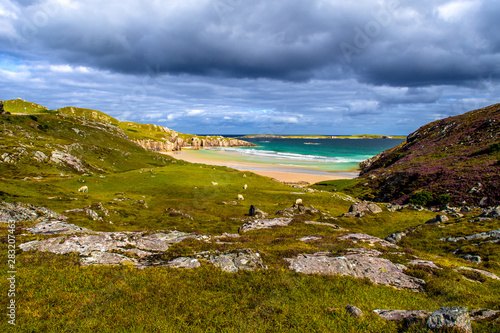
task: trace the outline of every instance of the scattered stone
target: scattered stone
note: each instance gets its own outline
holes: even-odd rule
[[[252,230],[265,229],[277,227],[281,227],[288,226],[292,222],[293,218],[281,217],[283,218],[263,219],[258,219],[249,221],[245,223],[239,228],[239,232],[243,233]]]
[[[323,239],[321,238],[323,237],[313,236],[305,236],[307,237],[303,237],[299,239],[300,241],[305,242],[309,242],[319,240]]]
[[[473,271],[481,274],[485,276],[496,280],[500,280],[500,277],[490,272],[478,269],[467,267],[461,267],[457,268],[460,270],[464,270]]]
[[[427,319],[430,313],[424,310],[409,310],[411,311],[403,310],[393,310],[377,309],[372,311],[382,318],[389,321],[403,321],[408,324],[412,324]]]
[[[248,215],[252,217],[254,217],[262,219],[268,217],[269,214],[257,208],[253,205],[251,205],[249,211]]]
[[[396,232],[386,237],[385,240],[393,244],[397,244],[402,238],[406,237],[406,233],[402,232]]]
[[[438,215],[434,218],[429,220],[424,224],[437,224],[449,221],[449,218],[445,215]]]
[[[56,221],[52,222],[42,222],[35,225],[34,227],[25,229],[35,234],[64,234],[85,233],[92,233],[93,231],[88,229],[77,226],[76,225],[61,221]]]
[[[346,310],[351,316],[356,317],[363,317],[364,315],[364,314],[361,309],[353,305],[348,305],[345,308]]]
[[[410,289],[414,291],[421,291],[425,282],[420,279],[406,275],[402,271],[407,268],[402,265],[397,265],[386,259],[364,255],[354,254],[337,257],[331,257],[329,253],[320,252],[313,254],[302,254],[295,258],[284,258],[289,264],[289,269],[300,273],[309,274],[334,275],[352,276],[358,278],[367,278],[377,284],[381,284],[401,288]]]
[[[6,223],[29,221],[34,221],[45,222],[55,220],[64,221],[68,218],[55,212],[47,208],[43,207],[39,207],[28,204],[20,203],[18,202],[12,203],[0,202],[0,222],[8,222]]]
[[[434,262],[426,260],[416,259],[417,260],[413,260],[408,263],[410,265],[420,267],[425,267],[433,269],[437,269],[441,270],[443,268],[438,267]]]
[[[279,211],[274,214],[277,215],[282,215],[286,217],[293,217],[296,215],[311,215],[318,214],[327,215],[325,214],[324,214],[319,210],[312,206],[307,207],[302,204],[298,203],[300,204],[295,204],[292,206],[288,208]]]
[[[401,210],[404,208],[403,206],[395,204],[388,204],[387,206],[387,210],[391,212],[393,212]]]
[[[444,328],[451,328],[463,331],[463,332],[472,333],[472,330],[470,318],[467,308],[463,307],[442,307],[431,314],[427,320],[427,325],[429,329],[434,330],[438,330]]]
[[[190,215],[179,210],[176,210],[172,208],[168,208],[167,207],[166,212],[170,217],[176,217],[181,216],[187,218],[191,220],[194,220],[194,218]]]
[[[462,254],[464,255],[459,255],[459,258],[461,258],[465,260],[469,261],[476,264],[480,264],[481,262],[482,261],[480,256],[476,255],[466,254]]]
[[[500,239],[500,229],[491,231],[475,234],[463,237],[454,237],[442,238],[439,240],[443,241],[452,242],[456,242],[464,240],[488,239],[491,238],[496,239]]]
[[[500,206],[496,206],[498,207],[490,207],[484,210],[484,212],[479,216],[482,217],[493,218],[495,218],[493,219],[500,218]]]
[[[33,158],[34,159],[38,162],[40,163],[44,162],[48,160],[48,158],[43,152],[39,151],[36,151],[32,154],[34,155]]]
[[[478,309],[469,312],[470,319],[473,321],[490,319],[500,315],[500,311],[496,310],[484,309]]]
[[[355,242],[359,241],[363,242],[367,242],[371,245],[373,245],[377,243],[384,247],[398,248],[398,246],[387,241],[370,235],[359,233],[355,233],[357,234],[351,234],[345,235],[339,238],[341,240],[352,240]]]

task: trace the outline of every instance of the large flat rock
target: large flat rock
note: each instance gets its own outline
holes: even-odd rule
[[[390,260],[362,254],[351,254],[334,257],[328,253],[320,252],[313,254],[306,254],[300,255],[296,258],[284,258],[289,264],[289,268],[294,271],[306,274],[336,275],[351,276],[358,278],[367,278],[375,283],[399,288],[410,289],[416,291],[420,291],[425,283],[423,280],[412,277],[402,273],[406,267],[392,263]]]

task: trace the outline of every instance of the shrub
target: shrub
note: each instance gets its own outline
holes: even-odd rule
[[[432,193],[428,192],[430,191],[423,190],[413,194],[410,198],[409,201],[410,204],[425,206],[426,205],[433,199]]]
[[[35,121],[39,120],[38,119],[35,115],[31,115],[28,117]]]
[[[437,199],[437,203],[440,205],[444,205],[448,204],[451,200],[451,196],[448,194],[440,194]]]

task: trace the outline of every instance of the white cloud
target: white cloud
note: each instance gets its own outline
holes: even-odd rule
[[[445,4],[437,8],[438,15],[443,19],[447,21],[455,21],[459,20],[464,16],[469,13],[475,7],[479,6],[481,1],[454,1]]]
[[[198,110],[194,109],[196,110],[190,110],[186,112],[186,115],[189,116],[195,116],[205,113],[205,111],[203,110]]]

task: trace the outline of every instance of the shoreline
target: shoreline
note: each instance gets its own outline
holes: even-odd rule
[[[291,166],[282,166],[274,164],[240,161],[226,152],[211,151],[210,156],[204,155],[197,150],[183,150],[179,152],[174,152],[162,153],[177,159],[193,163],[199,163],[203,164],[230,167],[242,171],[249,171],[259,175],[272,178],[280,182],[293,183],[299,183],[306,182],[310,184],[328,180],[349,179],[357,177],[358,172],[343,171],[335,172],[330,172]]]

